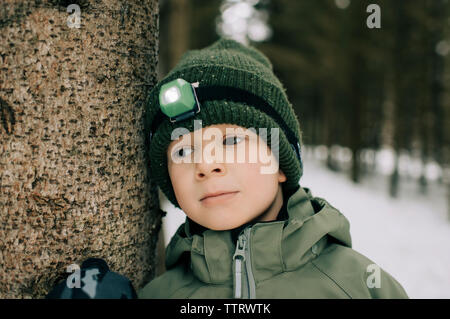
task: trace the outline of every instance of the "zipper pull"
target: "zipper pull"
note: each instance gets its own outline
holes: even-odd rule
[[[233,260],[235,263],[235,298],[242,298],[242,263],[245,262],[245,249],[246,239],[244,235],[240,235],[237,243],[235,252],[233,256]]]

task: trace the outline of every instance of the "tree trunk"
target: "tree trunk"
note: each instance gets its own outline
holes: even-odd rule
[[[167,72],[175,66],[180,58],[189,48],[189,28],[191,21],[189,21],[189,14],[190,8],[188,0],[170,0],[170,14],[168,30],[169,38],[169,42],[164,44],[169,46],[168,52],[169,54],[169,70],[166,70]]]
[[[144,99],[146,93],[156,82],[158,5],[156,0],[132,1],[77,1],[81,10],[80,28],[68,27],[75,12],[67,12],[68,1],[25,1],[12,0],[0,8],[0,234],[0,298],[19,298],[42,297],[65,275],[66,267],[73,263],[79,264],[88,257],[104,258],[112,270],[129,277],[137,290],[154,275],[154,252],[160,225],[158,205],[150,205],[158,200],[150,186],[143,123]]]
[[[335,137],[336,132],[335,127],[336,115],[334,111],[336,106],[334,100],[335,95],[332,85],[324,85],[322,92],[323,100],[323,125],[318,125],[322,132],[319,142],[323,140],[328,150],[327,154],[326,163],[327,168],[334,171],[338,171],[339,169],[333,158],[331,151],[332,146],[335,142]]]
[[[367,57],[362,50],[361,45],[368,36],[367,28],[361,27],[365,22],[365,18],[362,18],[361,11],[365,9],[364,3],[359,2],[353,2],[350,13],[353,20],[351,24],[351,31],[352,43],[349,49],[349,58],[351,62],[349,70],[349,101],[350,121],[351,129],[348,144],[352,152],[351,180],[355,183],[360,183],[360,154],[365,142],[363,134],[365,126],[364,117],[367,107],[367,99],[366,78],[368,70],[367,61]]]
[[[389,190],[389,194],[392,198],[396,198],[398,196],[399,188],[399,161],[399,152],[396,148],[395,152],[394,167],[394,168],[392,173],[390,177]]]

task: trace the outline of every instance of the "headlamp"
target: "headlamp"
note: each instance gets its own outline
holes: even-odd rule
[[[163,113],[169,117],[171,122],[174,122],[186,119],[193,116],[200,111],[200,107],[195,90],[198,86],[198,82],[194,83],[189,83],[183,79],[179,78],[161,86],[159,97],[160,108]]]
[[[295,134],[289,127],[279,113],[278,114],[267,101],[260,97],[248,91],[233,87],[223,86],[213,86],[203,85],[199,88],[199,82],[191,83],[179,78],[161,86],[159,93],[159,100],[160,108],[153,119],[150,131],[150,140],[160,125],[164,120],[164,115],[168,116],[171,122],[175,122],[190,118],[200,111],[200,106],[199,99],[201,102],[226,100],[249,105],[265,113],[274,119],[285,133],[288,140],[299,160],[302,168],[301,153],[301,148]]]

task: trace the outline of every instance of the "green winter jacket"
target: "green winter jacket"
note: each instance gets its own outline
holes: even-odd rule
[[[246,226],[234,242],[231,231],[219,231],[207,230],[198,234],[191,234],[188,221],[182,225],[172,239],[166,250],[166,272],[149,283],[138,293],[139,298],[260,298],[264,299],[281,298],[408,298],[407,294],[397,281],[367,258],[351,248],[351,240],[348,220],[336,209],[321,198],[313,198],[308,188],[300,188],[287,200],[287,219],[268,222],[262,222]]]

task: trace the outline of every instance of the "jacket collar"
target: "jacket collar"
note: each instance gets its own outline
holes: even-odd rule
[[[251,225],[250,241],[250,249],[253,271],[256,282],[264,280],[282,272],[295,270],[320,254],[326,245],[329,235],[347,246],[351,247],[351,240],[348,220],[338,211],[321,198],[313,198],[309,189],[300,187],[288,200],[287,207],[288,219],[283,221],[262,222]],[[235,243],[232,239],[232,231],[220,231],[206,230],[194,234],[190,233],[189,221],[185,222],[178,230],[172,239],[166,251],[166,267],[169,269],[179,263],[182,255],[188,254],[191,268],[195,276],[205,283],[218,284],[228,282],[232,279],[232,259],[235,248]]]

